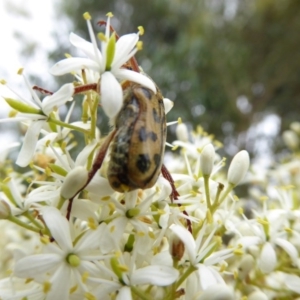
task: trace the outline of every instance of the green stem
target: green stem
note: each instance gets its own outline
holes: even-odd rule
[[[146,300],[152,300],[152,298],[151,298],[146,295],[145,294],[144,292],[133,286],[130,287],[132,292],[138,296],[139,296],[139,299]]]
[[[197,268],[195,268],[195,267],[191,265],[185,272],[177,282],[176,285],[176,289],[188,278],[190,274],[194,272]]]
[[[59,211],[65,202],[67,200],[61,196],[60,197],[60,198],[59,202],[57,206],[57,209],[59,209]]]
[[[22,227],[34,232],[40,233],[43,231],[39,228],[37,228],[30,225],[21,221],[21,220],[14,216],[11,216],[7,219],[10,221]]]
[[[90,131],[85,129],[66,123],[51,117],[49,117],[48,120],[49,123],[51,123],[67,128],[80,132],[85,133],[83,134],[88,134],[89,132]]]
[[[96,133],[97,115],[97,110],[99,101],[99,97],[94,97],[94,101],[91,103],[93,104],[91,108],[91,128],[90,137],[92,140],[95,139]]]
[[[31,221],[35,226],[41,230],[45,228],[32,216],[33,215],[28,212],[28,211],[22,214]]]
[[[203,176],[204,178],[204,182],[205,190],[207,205],[208,208],[211,212],[211,207],[212,207],[211,205],[210,196],[209,181],[210,175],[205,175]]]
[[[223,195],[220,199],[220,200],[215,202],[212,207],[212,212],[213,214],[216,210],[222,203],[228,195],[233,189],[235,186],[233,184],[229,184],[226,189]]]

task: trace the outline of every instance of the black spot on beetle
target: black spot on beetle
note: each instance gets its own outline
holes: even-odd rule
[[[156,123],[160,123],[161,121],[161,119],[157,112],[157,111],[154,107],[152,113],[153,114],[153,118]]]
[[[156,167],[160,165],[161,161],[161,155],[159,154],[155,154],[153,158],[153,159],[155,163]]]
[[[150,136],[151,140],[155,142],[157,139],[157,134],[155,132],[151,131],[148,135]]]
[[[141,89],[143,93],[148,100],[151,100],[152,98],[151,92],[147,89],[142,87]]]
[[[141,127],[140,131],[139,129],[139,135],[138,133],[139,139],[142,143],[143,142],[146,141],[147,137],[146,127],[145,129],[145,127]]]
[[[148,154],[140,154],[138,157],[136,164],[137,167],[140,172],[143,173],[147,172],[149,170],[151,163],[150,159]]]

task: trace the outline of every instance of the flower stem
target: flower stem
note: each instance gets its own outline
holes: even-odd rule
[[[139,299],[145,300],[149,300],[153,299],[151,298],[146,295],[145,294],[144,292],[133,286],[130,287],[132,292],[138,296],[139,296]]]
[[[212,212],[213,214],[216,210],[221,204],[232,190],[235,186],[236,185],[230,184],[229,184],[226,189],[224,193],[220,199],[220,200],[215,202],[212,207]]]
[[[188,278],[190,274],[194,272],[197,268],[195,268],[195,267],[191,265],[185,272],[177,282],[176,285],[176,289]]]
[[[210,195],[209,182],[209,177],[211,176],[207,175],[202,176],[204,177],[204,182],[205,190],[207,205],[208,208],[211,212],[211,207],[212,207],[210,199]]]
[[[48,120],[49,123],[51,123],[67,128],[78,131],[79,132],[81,132],[85,134],[89,133],[89,130],[84,129],[70,124],[64,122],[51,117],[49,117]]]
[[[32,216],[32,213],[31,215],[28,211],[23,214],[23,215],[29,219],[36,227],[42,230],[43,229],[45,228]]]
[[[28,224],[21,221],[21,220],[14,216],[10,216],[9,215],[8,220],[18,225],[31,231],[39,233],[43,231],[39,228],[34,227]]]

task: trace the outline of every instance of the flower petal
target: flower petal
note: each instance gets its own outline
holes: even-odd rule
[[[42,120],[40,121],[34,121],[29,127],[24,138],[23,144],[18,156],[16,163],[18,165],[21,167],[25,167],[29,164],[32,159],[35,149],[38,138],[42,127],[45,122],[46,121]]]
[[[153,81],[148,77],[140,73],[133,71],[125,69],[120,69],[115,71],[114,70],[114,75],[120,80],[126,80],[134,82],[140,84],[145,87],[151,89],[155,94],[157,91],[156,87]]]
[[[56,254],[52,253],[48,253],[50,254],[38,254],[25,257],[16,262],[14,272],[16,276],[26,278],[38,276],[45,273],[50,271],[57,266],[57,264],[61,262],[61,257]]]
[[[272,245],[268,242],[263,245],[263,247],[260,256],[259,266],[262,272],[265,273],[269,273],[273,271],[276,265],[277,261],[276,254],[274,249]]]
[[[62,264],[59,267],[56,271],[51,280],[52,285],[51,289],[47,295],[46,299],[49,300],[55,300],[59,299],[62,300],[66,300],[70,299],[69,296],[70,287],[71,269]]]
[[[72,97],[74,93],[74,88],[73,84],[65,84],[56,92],[53,95],[45,97],[42,104],[43,112],[48,115],[51,113],[54,107],[59,107],[63,105],[68,101],[72,100],[73,98]]]
[[[177,270],[172,267],[161,265],[159,266],[155,265],[152,265],[139,269],[135,271],[134,272],[131,277],[131,283],[134,284],[151,284],[159,286],[166,286],[171,284],[176,281],[179,275],[179,274],[178,270]]]
[[[43,210],[43,217],[52,235],[52,236],[60,247],[65,251],[68,252],[72,250],[72,242],[71,240],[69,224],[65,217],[62,216],[59,210],[53,207],[45,207]]]
[[[58,62],[50,68],[50,72],[52,75],[59,76],[68,73],[84,69],[91,69],[95,71],[100,71],[100,66],[94,61],[87,58],[82,58],[72,57],[60,61]]]
[[[116,300],[131,300],[132,298],[131,291],[130,287],[125,286],[120,289],[116,298]]]
[[[296,248],[293,244],[286,240],[281,238],[276,238],[274,242],[275,242],[276,245],[281,247],[290,257],[294,265],[297,265],[298,256],[298,252]]]
[[[98,57],[96,57],[95,55],[95,51],[94,47],[92,43],[87,41],[79,36],[73,33],[71,33],[69,39],[72,44],[77,48],[81,50],[87,56],[92,60],[95,61],[97,61],[99,56],[100,57],[102,61],[102,57],[101,53],[97,47]]]
[[[121,86],[111,72],[106,72],[102,74],[101,83],[101,103],[104,111],[106,115],[110,118],[112,118],[116,116],[119,112],[123,104],[123,94]]]
[[[121,36],[118,40],[116,44],[116,50],[114,58],[112,65],[112,69],[116,69],[121,67],[124,63],[126,63],[129,59],[135,53],[131,53],[139,39],[139,35],[135,33],[131,33],[133,34],[128,34]]]
[[[285,280],[284,280],[287,287],[294,292],[300,294],[300,277],[296,276],[297,275],[285,274]]]

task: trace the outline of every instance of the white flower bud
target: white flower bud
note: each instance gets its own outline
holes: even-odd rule
[[[249,295],[248,295],[247,299],[250,300],[268,300],[268,297],[263,292],[259,291],[255,291],[253,292]]]
[[[250,254],[246,254],[242,259],[239,265],[238,270],[238,275],[239,279],[244,280],[249,273],[252,269],[254,266],[254,259]]]
[[[183,123],[179,123],[176,128],[176,135],[178,139],[179,140],[185,142],[187,142],[189,140],[189,136],[187,126]]]
[[[203,149],[200,156],[200,162],[201,170],[203,175],[210,175],[212,171],[213,167],[215,154],[215,150],[212,144],[207,144]]]
[[[242,150],[235,155],[229,167],[227,178],[228,182],[234,185],[235,186],[239,184],[243,179],[245,175],[249,168],[250,162],[249,154],[246,150]]]
[[[181,240],[176,234],[172,233],[169,244],[170,246],[169,250],[171,255],[173,258],[174,259],[178,261],[182,258],[185,250],[185,246],[183,242]]]
[[[87,170],[83,167],[82,166],[78,166],[72,170],[68,173],[63,184],[61,188],[61,193],[60,191],[61,196],[65,199],[69,199],[73,197],[86,183],[88,178],[88,174]]]
[[[9,205],[6,201],[2,200],[0,202],[0,219],[7,219],[11,214],[11,209]]]
[[[297,135],[294,131],[290,130],[285,130],[287,131],[284,131],[282,136],[284,143],[285,141],[286,146],[292,150],[297,149],[299,145],[299,139]]]
[[[209,287],[202,293],[200,297],[196,298],[199,300],[208,300],[206,299],[215,300],[232,300],[234,299],[234,295],[232,289],[225,285],[221,284],[216,284],[218,285],[213,285]]]
[[[290,124],[290,128],[295,132],[298,134],[300,134],[300,122],[293,122]]]

